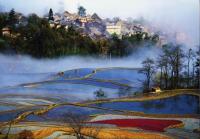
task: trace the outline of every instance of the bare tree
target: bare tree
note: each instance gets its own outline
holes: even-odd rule
[[[170,88],[177,88],[179,87],[180,77],[180,73],[182,69],[184,61],[183,63],[183,61],[184,55],[182,50],[179,45],[168,44],[170,45],[165,45],[163,48],[163,52],[166,57],[167,57],[169,66],[169,71],[171,75],[170,76]]]
[[[78,139],[83,139],[85,138],[83,134],[82,135],[82,131],[85,126],[85,122],[87,119],[87,117],[83,115],[76,114],[71,112],[69,112],[63,115],[64,116],[63,118],[65,119],[63,119],[68,125],[70,127],[77,138]]]
[[[157,67],[160,68],[160,82],[159,85],[160,83],[160,88],[162,88],[163,84],[163,69],[164,65],[162,60],[162,56],[159,56],[159,59],[157,61]]]
[[[195,87],[195,61],[193,61],[192,66],[192,87]]]
[[[181,50],[180,46],[175,46],[174,52],[175,62],[173,66],[174,66],[175,72],[175,79],[174,86],[175,88],[179,88],[180,78],[180,73],[182,69],[183,64],[184,62],[183,61],[184,55],[182,49]]]
[[[191,84],[190,78],[191,80],[190,75],[190,64],[192,63],[190,63],[194,58],[195,55],[194,54],[191,48],[190,48],[186,54],[187,62],[187,87],[190,87],[190,82]]]
[[[98,135],[101,129],[101,127],[99,126],[95,126],[91,123],[87,121],[89,121],[89,117],[85,115],[76,113],[68,112],[64,114],[62,119],[63,119],[64,122],[67,123],[67,124],[72,130],[77,139],[85,139],[87,135],[88,136],[94,138],[94,139],[97,138]],[[83,130],[83,129],[87,129],[85,133],[84,135]]]
[[[2,139],[8,139],[9,137],[10,132],[12,124],[13,124],[13,121],[9,121],[11,122],[8,122],[8,127],[7,132],[4,138]],[[7,127],[6,126],[6,128],[7,128]]]
[[[168,63],[169,65],[169,61],[168,56],[167,58],[165,54],[161,54],[158,58],[158,59],[156,63],[158,64],[156,64],[158,68],[159,70],[160,68],[160,88],[167,88],[168,86],[168,77],[169,67]]]
[[[144,74],[146,77],[146,79],[144,83],[145,91],[149,91],[150,89],[150,83],[152,79],[153,73],[155,72],[154,61],[152,59],[148,58],[142,62],[143,67],[139,72]]]
[[[198,88],[200,88],[200,47],[199,45],[199,50],[197,52],[197,56],[195,66],[196,71],[195,69],[196,78],[195,81],[196,79],[195,84],[195,86]]]

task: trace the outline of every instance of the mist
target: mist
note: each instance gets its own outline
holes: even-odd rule
[[[140,68],[141,66],[141,62],[148,57],[155,58],[159,52],[161,50],[158,48],[141,48],[135,52],[131,55],[127,57],[121,58],[98,58],[87,56],[70,56],[62,57],[55,59],[36,59],[29,56],[21,55],[4,55],[0,54],[0,74],[9,73],[42,73],[57,72],[81,68],[95,68],[116,67],[123,67]]]
[[[160,49],[158,48],[152,47],[154,48],[141,48],[128,57],[120,58],[98,58],[87,56],[70,56],[62,57],[55,59],[36,59],[29,56],[21,55],[6,55],[0,54],[0,87],[20,85],[21,84],[29,82],[29,83],[47,80],[49,76],[55,75],[59,72],[61,72],[74,69],[85,68],[94,68],[92,69],[101,68],[119,67],[130,68],[141,68],[141,62],[148,57],[154,58],[155,59],[157,55],[160,51]]]
[[[95,0],[95,5],[92,0],[67,0],[63,1],[59,0],[36,0],[32,1],[22,0],[0,0],[0,11],[8,11],[13,7],[17,12],[21,12],[26,15],[31,13],[35,13],[42,16],[48,12],[49,8],[53,8],[54,13],[59,12],[67,11],[72,12],[77,12],[77,6],[82,5],[87,9],[87,13],[90,14],[96,13],[102,18],[108,18],[119,17],[125,20],[129,17],[134,19],[142,17],[150,23],[150,25],[155,27],[157,29],[154,31],[160,31],[168,35],[169,42],[174,42],[175,34],[180,34],[176,36],[178,39],[178,43],[184,44],[188,48],[196,49],[200,42],[199,41],[200,36],[199,35],[199,0],[167,0],[156,0],[152,1],[146,0],[124,0],[122,6],[121,1],[117,0],[111,0],[107,1],[103,0]],[[149,49],[145,48],[142,48],[130,56],[123,58],[114,58],[110,59],[109,57],[103,59],[86,56],[69,56],[63,57],[56,59],[36,59],[29,56],[20,55],[16,56],[8,55],[10,56],[2,55],[0,53],[0,84],[17,83],[21,82],[21,80],[15,81],[18,79],[13,74],[27,73],[25,74],[50,73],[55,73],[68,70],[82,68],[93,68],[116,67],[126,67],[137,68],[141,67],[141,62],[147,57],[154,58],[158,56],[160,50],[156,48]]]

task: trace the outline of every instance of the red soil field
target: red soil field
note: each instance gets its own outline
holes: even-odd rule
[[[110,124],[115,125],[119,127],[134,127],[139,128],[145,130],[157,131],[164,132],[164,129],[168,127],[179,126],[183,124],[181,121],[175,120],[166,120],[150,119],[113,119],[111,120],[106,120],[91,122],[93,123],[106,124]]]

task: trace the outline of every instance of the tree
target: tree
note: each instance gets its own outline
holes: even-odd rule
[[[168,84],[169,80],[168,82],[169,76],[169,61],[168,57],[164,56],[162,58],[163,74],[164,78],[163,76],[164,80],[164,88],[167,89],[168,88]]]
[[[67,125],[71,128],[77,139],[83,139],[85,138],[82,132],[83,129],[85,125],[85,122],[88,118],[84,115],[79,114],[75,113],[67,112],[69,113],[64,114],[63,117],[64,122],[68,124]]]
[[[16,23],[17,23],[17,17],[14,9],[11,9],[10,13],[9,11],[8,21],[8,25],[9,25],[13,28],[14,28]]]
[[[164,66],[163,55],[160,55],[157,61],[157,67],[160,68],[160,88],[162,88],[163,84],[163,74]]]
[[[159,41],[159,36],[160,35],[156,34],[152,36],[152,40],[155,44],[156,43]]]
[[[83,6],[79,6],[78,9],[78,15],[82,17],[86,16],[86,10]]]
[[[170,76],[170,87],[171,89],[176,88],[180,87],[179,86],[180,79],[180,75],[183,65],[184,62],[183,61],[184,55],[180,45],[179,45],[168,44],[163,46],[163,52],[167,59],[170,71],[169,69],[169,71],[171,75]]]
[[[180,75],[183,65],[183,61],[184,55],[182,50],[178,44],[177,46],[175,46],[171,53],[174,54],[171,56],[173,56],[175,61],[174,61],[173,65],[174,69],[175,80],[174,85],[175,88],[179,88],[180,79]]]
[[[8,15],[7,13],[0,13],[0,30],[7,25],[7,21]],[[1,36],[1,32],[0,34]]]
[[[191,83],[192,81],[191,85],[192,87],[196,87],[195,84],[196,81],[195,77],[196,79],[195,74],[196,66],[196,62],[199,63],[197,61],[198,57],[197,59],[198,55],[198,51],[197,53],[192,53],[194,54],[192,60],[192,67],[191,80],[192,78]]]
[[[4,138],[4,139],[8,139],[9,137],[10,132],[11,128],[12,124],[13,126],[13,121],[10,121],[9,124],[8,130],[5,137]]]
[[[87,135],[88,136],[93,138],[97,138],[97,137],[101,129],[101,128],[99,125],[98,127],[92,126],[92,123],[88,122],[89,118],[88,116],[81,114],[69,112],[68,112],[64,114],[62,119],[63,119],[66,124],[67,122],[68,127],[71,128],[72,132],[73,132],[77,139],[85,139]],[[87,129],[88,130],[84,130],[87,132],[83,132],[83,129]]]
[[[186,54],[187,62],[187,87],[190,87],[190,63],[194,56],[194,54],[191,48],[187,51],[189,52]]]
[[[101,89],[100,89],[96,91],[95,90],[94,94],[97,100],[98,99],[102,99],[106,98],[106,96],[105,92]]]
[[[144,83],[144,88],[145,86],[144,90],[146,91],[149,91],[150,89],[150,83],[152,79],[153,74],[155,71],[154,64],[154,60],[149,58],[145,59],[142,63],[142,68],[139,72],[144,74],[146,77],[146,81]]]
[[[195,83],[197,88],[200,88],[200,47],[199,45],[199,50],[197,52],[197,56],[195,66],[196,70],[195,71],[196,75],[196,79]]]
[[[48,18],[49,21],[54,21],[53,12],[53,11],[50,7]]]

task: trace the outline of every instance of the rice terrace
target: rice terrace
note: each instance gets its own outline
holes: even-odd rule
[[[199,9],[200,1],[193,0],[189,1],[185,0],[157,0],[153,1],[143,0],[126,0],[122,1],[88,0],[50,0],[36,1],[16,0],[0,0],[0,139],[200,139],[200,57],[199,24]]]

